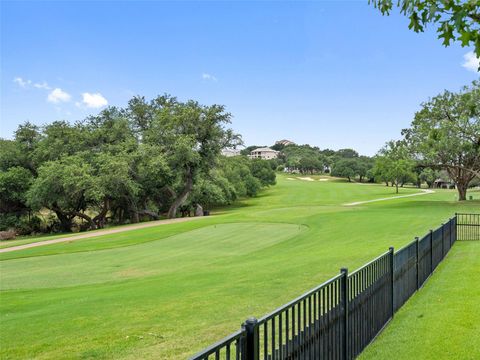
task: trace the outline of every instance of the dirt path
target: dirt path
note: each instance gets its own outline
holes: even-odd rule
[[[385,201],[394,199],[410,197],[424,195],[430,194],[436,192],[432,190],[420,190],[423,192],[411,194],[395,196],[386,198],[382,198],[370,200],[355,202],[342,204],[345,206],[354,206],[369,203],[381,201]]]
[[[185,217],[187,218],[168,219],[164,220],[152,221],[144,223],[132,225],[109,229],[101,230],[93,232],[87,232],[83,234],[42,241],[0,249],[0,253],[2,253],[20,250],[41,246],[59,243],[64,242],[76,241],[77,240],[111,234],[119,233],[133,230],[151,227],[176,223],[180,223],[194,220],[198,219],[202,219],[204,217]]]

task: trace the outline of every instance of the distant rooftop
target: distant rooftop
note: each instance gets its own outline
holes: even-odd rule
[[[251,151],[254,152],[274,152],[276,153],[279,152],[268,147],[261,147],[263,148],[258,148]]]

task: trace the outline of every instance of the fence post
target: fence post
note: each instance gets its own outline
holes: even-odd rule
[[[344,313],[343,336],[343,348],[344,360],[350,360],[349,353],[349,348],[348,344],[349,340],[348,335],[348,314],[349,310],[348,283],[348,268],[341,268],[341,274],[343,275],[342,290],[344,309],[345,315]]]
[[[452,227],[454,220],[452,217],[449,222],[450,234],[450,248],[452,247],[453,241],[452,242],[453,236],[453,232]]]
[[[416,277],[417,291],[419,288],[419,237],[415,237],[416,243]]]
[[[431,270],[430,274],[433,273],[434,266],[433,263],[433,230],[430,230],[430,244],[431,260]]]
[[[258,322],[256,318],[252,317],[246,320],[242,326],[242,327],[246,332],[245,356],[245,360],[258,360],[259,354],[259,334],[257,324]]]
[[[393,320],[395,310],[394,307],[394,247],[390,247],[389,249],[390,257],[389,255],[390,260],[390,264],[391,282],[391,302],[392,314],[391,316]]]
[[[443,226],[441,226],[442,232],[442,261],[445,255],[444,242],[444,228],[445,224],[444,223],[440,224]]]
[[[454,242],[456,242],[457,238],[458,221],[458,213],[455,213],[454,220],[455,218],[455,224],[454,228],[455,233]]]

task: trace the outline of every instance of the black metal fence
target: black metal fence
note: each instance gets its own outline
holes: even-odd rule
[[[480,240],[480,214],[456,214],[456,216],[421,238],[417,238],[411,243],[396,252],[391,248],[386,252],[359,269],[349,274],[347,269],[342,269],[338,275],[264,317],[258,320],[254,318],[247,319],[240,330],[192,357],[191,360],[226,359],[245,360],[342,359],[354,359],[371,342],[393,317],[395,312],[422,286],[448,252],[456,240]]]
[[[457,223],[457,229],[458,233],[457,234],[458,240],[480,240],[480,214],[462,214],[456,213]]]

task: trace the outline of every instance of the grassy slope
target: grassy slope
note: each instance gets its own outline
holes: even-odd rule
[[[421,291],[411,298],[403,308],[396,314],[394,319],[374,343],[364,351],[360,359],[420,359],[424,360],[451,359],[475,360],[480,358],[480,313],[479,309],[480,291],[480,242],[458,242]]]
[[[416,235],[420,235],[457,211],[472,211],[480,202],[455,203],[455,192],[443,191],[435,194],[376,203],[355,207],[340,206],[346,202],[366,200],[395,195],[391,188],[334,182],[291,181],[280,176],[279,184],[255,199],[250,199],[202,221],[169,225],[1,254],[1,287],[0,320],[2,324],[0,357],[7,358],[182,358],[238,328],[241,321],[250,315],[260,316],[332,276],[342,266],[357,267],[392,245],[398,247],[407,243]],[[413,193],[416,189],[401,189],[402,194]]]
[[[37,242],[42,242],[44,241],[67,237],[74,237],[79,235],[83,235],[88,234],[85,232],[78,232],[76,233],[58,233],[54,235],[46,234],[31,236],[20,236],[13,240],[8,240],[0,241],[0,249]],[[137,226],[139,224],[127,224],[123,225],[115,225],[109,226],[103,229],[92,230],[88,232],[90,234],[103,231],[103,230],[113,228],[117,229],[122,228],[128,229],[128,228]]]

